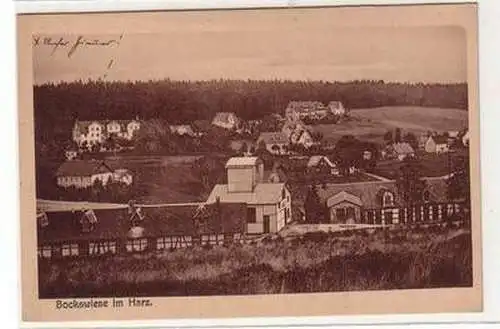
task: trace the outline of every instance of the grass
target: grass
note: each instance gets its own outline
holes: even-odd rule
[[[353,135],[358,138],[365,140],[376,142],[382,142],[384,134],[390,129],[400,128],[406,132],[411,132],[418,135],[430,131],[457,131],[467,127],[468,119],[468,112],[462,110],[437,108],[402,106],[382,107],[364,109],[355,109],[351,111],[351,120],[341,122],[337,124],[315,126],[315,130],[323,133],[325,139],[335,141],[344,135]]]
[[[308,233],[301,237],[290,239],[277,238],[264,240],[260,243],[245,245],[234,245],[230,247],[194,248],[158,254],[152,253],[133,256],[116,256],[105,258],[70,260],[49,263],[43,260],[39,264],[40,298],[132,296],[167,296],[289,293],[448,287],[470,286],[472,282],[471,232],[464,228],[431,228],[423,229],[378,230],[371,234],[366,232]]]

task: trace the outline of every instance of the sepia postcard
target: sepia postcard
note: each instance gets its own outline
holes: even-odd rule
[[[305,316],[462,312],[482,312],[481,236],[477,48],[477,7],[473,4],[373,6],[50,14],[18,15],[19,123],[21,190],[21,238],[22,312],[24,321],[62,321]]]

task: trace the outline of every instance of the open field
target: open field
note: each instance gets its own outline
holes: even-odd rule
[[[247,245],[234,245],[230,247],[196,248],[160,253],[150,253],[132,256],[116,256],[47,262],[42,260],[39,265],[40,298],[84,297],[137,296],[174,296],[288,293],[399,289],[472,286],[472,267],[471,236],[468,228],[435,227],[426,229],[378,230],[371,234],[364,231],[328,233],[321,232],[311,233],[292,239],[274,238]]]
[[[355,109],[351,111],[352,120],[330,125],[319,125],[315,126],[315,130],[323,133],[324,137],[329,140],[337,140],[344,135],[353,135],[361,139],[375,141],[381,141],[385,132],[390,129],[400,128],[406,132],[412,132],[418,134],[424,133],[428,131],[457,131],[467,127],[468,117],[468,112],[463,110],[422,107],[415,107],[405,106],[395,107],[382,107],[363,109]]]

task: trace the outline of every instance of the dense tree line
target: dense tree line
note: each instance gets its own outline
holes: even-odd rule
[[[38,85],[34,87],[34,96],[36,128],[36,138],[45,144],[55,138],[68,139],[70,131],[75,119],[120,119],[138,116],[142,119],[161,119],[173,124],[202,120],[210,120],[217,111],[232,111],[244,119],[256,119],[271,113],[283,113],[290,100],[316,100],[326,103],[332,100],[340,100],[350,109],[397,105],[410,105],[467,109],[467,84],[428,84],[386,83],[382,81],[325,82],[321,81],[286,81],[276,80],[270,81],[248,80],[176,81],[164,80],[161,81],[127,82],[81,81],[66,83]]]

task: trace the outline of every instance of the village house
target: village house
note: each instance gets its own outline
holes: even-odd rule
[[[237,117],[235,113],[229,112],[217,112],[212,121],[212,125],[229,130],[236,130],[240,128],[242,122],[240,118]]]
[[[394,143],[387,146],[384,152],[382,152],[385,158],[396,159],[400,160],[401,161],[408,157],[412,157],[416,155],[414,150],[409,143],[403,142],[399,142],[401,143]]]
[[[328,114],[329,110],[322,102],[316,101],[290,101],[285,111],[285,115],[287,119],[295,120],[296,119],[320,119],[326,117]]]
[[[170,250],[198,245],[219,245],[236,242],[241,242],[245,235],[247,214],[246,205],[242,203],[217,203],[182,206],[145,208],[139,221],[136,213],[123,208],[117,209],[76,209],[72,211],[56,211],[43,213],[46,218],[38,227],[38,258],[61,258],[85,256],[111,255],[121,253],[129,254],[150,251],[157,251]]]
[[[193,129],[191,126],[192,125],[170,125],[169,128],[171,133],[176,135],[183,136],[194,137],[198,137],[198,135]]]
[[[340,171],[336,164],[331,161],[328,157],[321,155],[316,155],[310,157],[307,164],[307,172],[313,174],[333,175],[338,176],[340,175]]]
[[[263,143],[265,144],[266,150],[273,154],[278,155],[287,154],[289,151],[289,144],[290,144],[289,140],[285,134],[281,132],[262,132],[257,140],[257,147]]]
[[[280,231],[291,219],[291,196],[289,191],[284,183],[272,183],[264,182],[264,166],[262,160],[256,157],[233,157],[226,162],[227,178],[227,184],[221,184],[215,185],[207,200],[207,204],[212,204],[217,202],[230,203],[245,203],[247,207],[247,211],[246,232],[250,234],[273,233]]]
[[[445,153],[449,151],[449,145],[448,136],[444,135],[430,135],[427,140],[424,148],[427,153],[437,153],[435,154]]]
[[[347,112],[342,102],[338,101],[330,101],[327,107],[330,112],[331,113],[338,116],[345,115]]]
[[[292,133],[290,137],[290,143],[293,145],[300,145],[307,149],[311,147],[316,144],[309,130],[297,130]]]
[[[405,205],[400,197],[394,180],[384,180],[364,182],[355,182],[340,184],[322,184],[317,186],[318,195],[327,210],[327,218],[331,223],[350,224],[395,224],[405,222],[412,222],[426,220],[442,220],[447,216],[463,210],[459,204],[449,202],[447,198],[447,183],[444,177],[433,177],[431,178],[423,178],[425,186],[419,201],[410,206]]]
[[[105,185],[113,181],[120,182],[130,185],[132,182],[132,174],[126,169],[111,169],[104,161],[88,160],[73,160],[64,162],[58,169],[56,173],[57,185],[66,188],[70,187],[83,188],[90,187],[98,180],[104,185]]]
[[[74,125],[72,134],[73,140],[77,145],[81,146],[86,143],[89,147],[90,146],[100,143],[102,144],[106,139],[112,135],[128,140],[131,140],[140,128],[140,123],[138,119],[133,120],[107,120],[85,121],[76,120]]]
[[[65,151],[65,156],[66,160],[73,160],[77,158],[78,156],[78,151],[72,148],[69,149]]]

